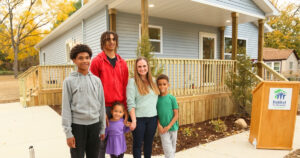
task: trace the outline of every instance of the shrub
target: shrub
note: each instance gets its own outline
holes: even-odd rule
[[[215,132],[220,133],[220,132],[223,133],[227,130],[227,126],[226,126],[225,122],[219,119],[215,120],[211,120],[209,123],[214,127]]]

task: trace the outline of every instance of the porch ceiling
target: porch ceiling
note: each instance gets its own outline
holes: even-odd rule
[[[149,4],[154,4],[154,7],[149,7],[149,16],[170,19],[174,20],[187,22],[200,24],[212,26],[226,26],[231,25],[231,12],[238,12],[240,11],[230,9],[231,8],[225,8],[221,6],[213,6],[209,4],[205,4],[200,1],[194,0],[149,0]],[[124,12],[136,14],[140,14],[141,7],[140,0],[117,0],[109,5],[109,8],[115,8],[119,12]],[[239,23],[243,23],[256,21],[260,18],[265,18],[258,15],[253,15],[246,13],[242,13],[240,12],[239,17]]]

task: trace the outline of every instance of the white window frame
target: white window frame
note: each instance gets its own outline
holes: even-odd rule
[[[273,69],[273,70],[277,72],[274,68],[275,64],[275,63],[279,63],[279,72],[277,73],[281,73],[281,62],[279,61],[271,61],[269,62],[264,62],[269,66]],[[271,65],[271,66],[267,64],[270,63]]]
[[[226,49],[225,43],[226,45],[225,40],[225,38],[231,38],[232,40],[232,36],[224,36],[224,59],[226,55],[230,55],[231,59],[230,60],[232,59],[232,53],[226,53],[225,50],[226,50],[225,47]],[[246,42],[246,54],[247,56],[248,42],[248,38],[243,37],[239,37],[236,39],[240,40],[239,39],[241,40],[245,40]]]
[[[215,46],[214,53],[214,59],[218,58],[216,57],[217,47],[217,35],[214,33],[203,32],[199,32],[199,59],[203,59],[203,37],[215,38],[214,39],[214,48]]]
[[[163,28],[162,26],[152,25],[148,25],[148,28],[156,28],[160,29],[160,33],[161,37],[160,35],[160,40],[151,39],[149,38],[150,43],[151,41],[156,42],[160,42],[160,52],[152,52],[150,53],[159,54],[163,54]],[[139,40],[141,40],[141,24],[139,24]]]

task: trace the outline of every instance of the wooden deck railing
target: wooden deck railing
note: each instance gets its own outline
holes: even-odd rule
[[[165,70],[163,73],[169,76],[170,80],[170,91],[173,95],[178,96],[187,96],[211,93],[227,92],[228,90],[225,84],[225,80],[227,75],[229,71],[233,71],[233,66],[235,61],[231,60],[210,60],[188,59],[174,59],[158,58],[160,59],[155,59],[156,67],[161,67]],[[131,59],[130,60],[126,60],[129,70],[133,75],[135,60]]]
[[[289,80],[282,75],[274,70],[266,64],[263,62],[259,62],[257,63],[255,65],[256,67],[258,63],[260,63],[262,65],[263,71],[263,75],[262,79],[265,81],[287,81]]]

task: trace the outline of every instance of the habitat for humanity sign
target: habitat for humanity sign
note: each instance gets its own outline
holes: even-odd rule
[[[268,109],[273,110],[290,110],[291,106],[292,90],[292,88],[270,88],[269,98],[269,102]]]

